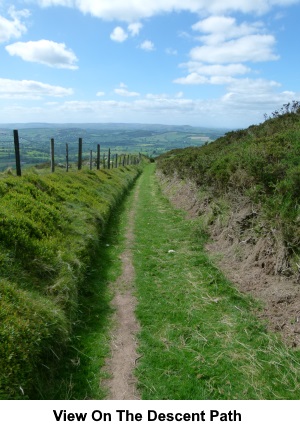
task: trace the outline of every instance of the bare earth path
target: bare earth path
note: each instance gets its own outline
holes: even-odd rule
[[[115,317],[113,333],[111,335],[112,340],[111,345],[111,355],[106,364],[106,371],[113,376],[105,383],[108,390],[107,400],[139,400],[140,398],[136,388],[136,380],[133,374],[136,361],[138,357],[136,351],[136,335],[139,330],[139,326],[134,313],[136,304],[136,300],[133,294],[134,290],[135,273],[133,265],[133,259],[132,250],[134,243],[134,223],[136,207],[136,203],[139,195],[139,186],[137,186],[134,196],[133,204],[128,216],[128,222],[125,234],[125,250],[120,256],[122,263],[122,273],[112,287],[114,290],[114,298],[112,304],[115,309]]]

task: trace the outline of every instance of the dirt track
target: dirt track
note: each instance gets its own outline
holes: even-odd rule
[[[132,250],[134,243],[134,228],[135,208],[139,193],[139,187],[137,187],[135,192],[133,204],[128,216],[128,222],[125,235],[125,249],[120,258],[122,262],[122,273],[112,287],[114,291],[114,298],[112,304],[115,309],[114,329],[111,335],[112,340],[111,345],[111,356],[106,364],[106,371],[113,376],[105,383],[108,390],[107,400],[139,400],[140,398],[136,388],[136,380],[133,374],[136,361],[138,357],[136,351],[136,335],[139,330],[139,326],[135,317],[134,312],[136,304],[136,300],[133,294],[134,290],[135,273],[133,265],[133,259]]]

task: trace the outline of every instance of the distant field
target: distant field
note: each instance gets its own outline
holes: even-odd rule
[[[13,129],[19,129],[19,134],[22,166],[29,166],[44,163],[50,161],[50,139],[55,138],[55,163],[65,163],[65,146],[68,142],[69,150],[69,163],[77,162],[78,142],[79,137],[83,138],[83,157],[88,159],[91,149],[96,156],[97,144],[101,144],[101,160],[110,147],[113,154],[141,153],[150,157],[155,157],[172,149],[194,146],[200,146],[207,142],[210,142],[223,135],[227,130],[219,129],[196,128],[188,126],[172,126],[131,124],[88,125],[72,126],[62,125],[34,126],[17,124],[8,126],[0,126],[0,172],[15,165],[13,138]]]

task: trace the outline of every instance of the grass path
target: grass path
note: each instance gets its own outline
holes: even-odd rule
[[[255,317],[253,311],[257,304],[249,298],[239,293],[210,261],[203,248],[204,238],[197,220],[187,220],[182,212],[174,209],[161,192],[152,166],[147,167],[140,180],[140,193],[136,208],[134,264],[136,273],[137,299],[138,303],[136,313],[141,325],[138,353],[140,357],[136,371],[140,393],[143,399],[298,399],[300,394],[300,368],[299,353],[289,351],[275,336],[268,333],[265,328]]]
[[[175,399],[300,399],[300,352],[289,350],[256,319],[253,310],[258,306],[253,300],[239,293],[212,263],[204,250],[205,237],[197,220],[187,220],[184,213],[173,208],[167,199],[163,196],[154,173],[156,167],[152,164],[147,166],[118,212],[113,215],[105,235],[102,239],[96,260],[85,290],[85,295],[80,308],[83,318],[83,324],[76,337],[77,341],[72,347],[73,355],[64,361],[69,363],[65,377],[61,379],[60,394],[54,393],[48,398],[81,399],[149,399],[154,400]],[[134,318],[135,313],[139,326]]]

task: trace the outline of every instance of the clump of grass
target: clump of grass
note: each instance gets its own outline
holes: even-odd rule
[[[75,327],[84,315],[80,315],[79,298],[88,294],[89,286],[86,282],[86,276],[92,269],[91,265],[99,246],[99,242],[110,214],[139,173],[141,168],[132,166],[113,170],[109,172],[86,171],[65,173],[41,174],[30,172],[19,178],[9,175],[2,175],[0,182],[0,272],[1,279],[0,290],[0,398],[6,399],[25,398],[40,398],[43,394],[42,380],[47,384],[47,379],[66,350]]]

